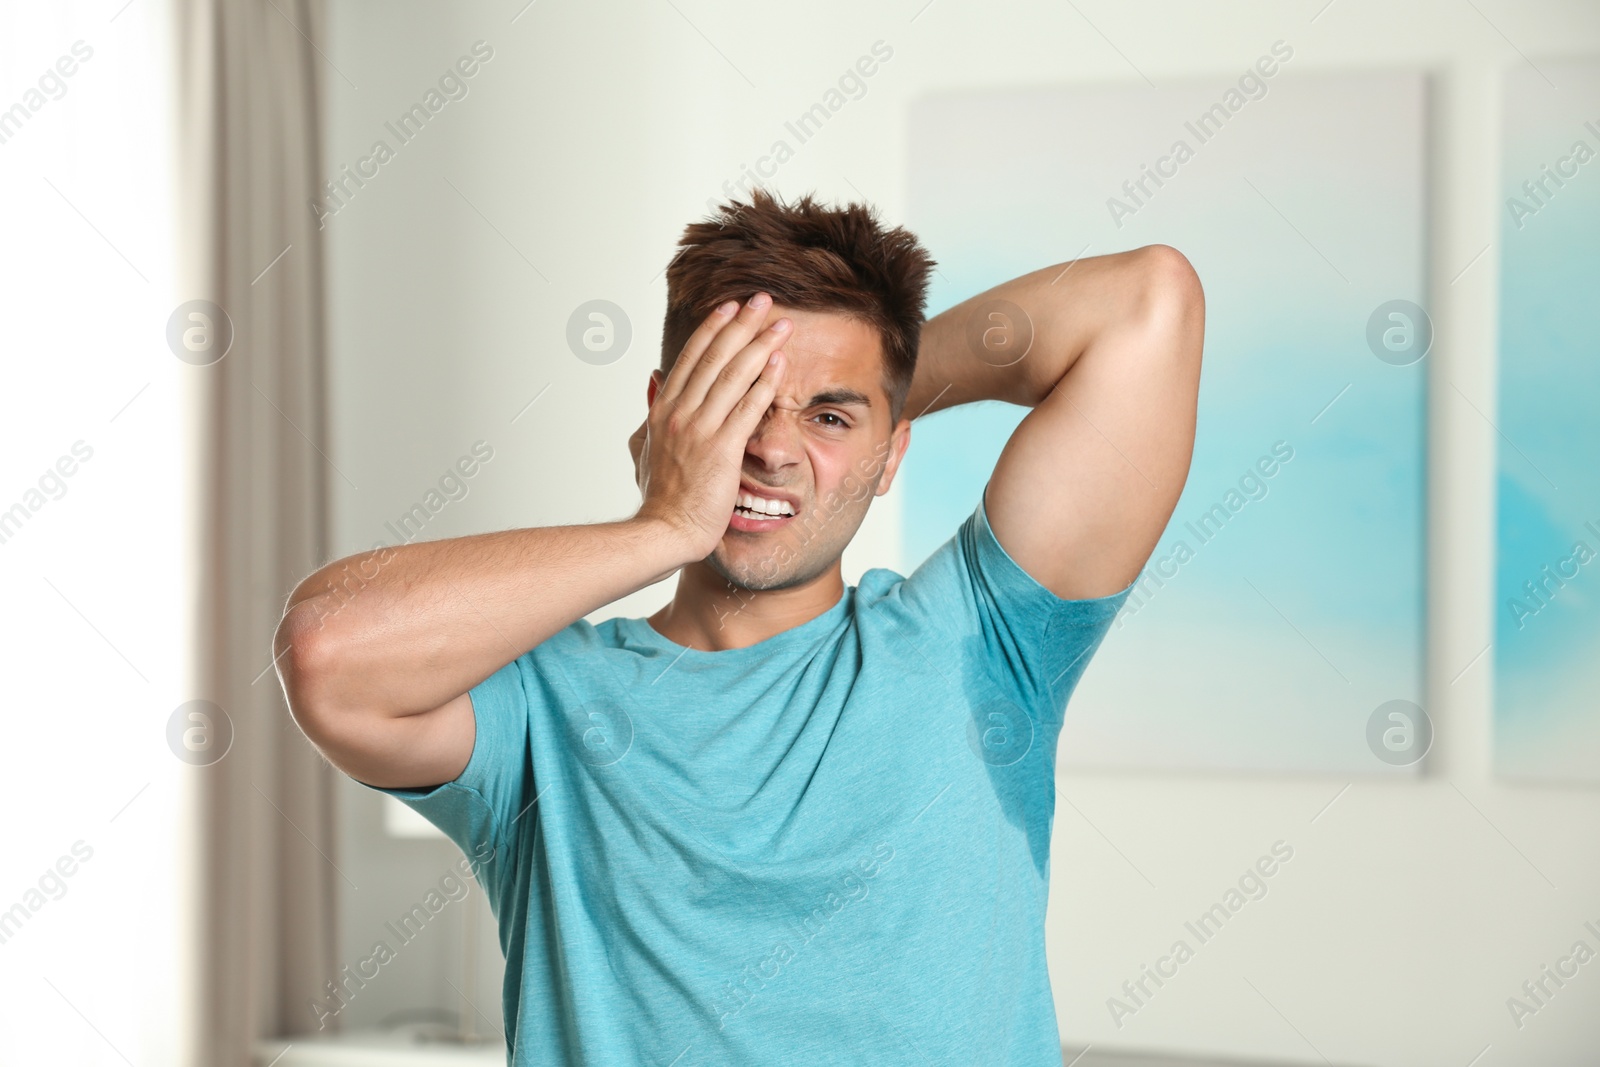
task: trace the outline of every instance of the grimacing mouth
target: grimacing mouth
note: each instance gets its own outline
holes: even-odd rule
[[[767,518],[794,517],[800,513],[800,503],[793,493],[761,486],[747,479],[740,479],[734,512],[753,518]]]

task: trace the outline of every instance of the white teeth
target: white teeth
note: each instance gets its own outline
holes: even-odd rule
[[[736,506],[768,516],[775,517],[795,514],[793,507],[785,501],[769,500],[755,496],[741,489],[736,499]]]

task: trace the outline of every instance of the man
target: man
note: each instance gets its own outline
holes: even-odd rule
[[[647,384],[648,415],[631,442],[643,503],[630,519],[589,525],[515,530],[379,550],[355,559],[376,575],[349,600],[336,588],[340,560],[295,589],[277,637],[281,674],[296,722],[330,761],[358,781],[401,798],[475,856],[494,852],[482,871],[508,965],[503,999],[511,1064],[1059,1065],[1061,1057],[1043,944],[1056,743],[1067,699],[1174,509],[1191,459],[1203,326],[1203,294],[1188,261],[1164,245],[1054,265],[1012,280],[923,322],[930,258],[905,229],[883,229],[869,207],[781,202],[762,191],[687,229],[670,269],[662,364]],[[911,418],[985,398],[1028,406],[968,520],[908,578],[877,567],[845,587],[839,559],[874,498],[888,492],[910,442]],[[678,572],[674,599],[653,616],[587,624],[584,615]]]

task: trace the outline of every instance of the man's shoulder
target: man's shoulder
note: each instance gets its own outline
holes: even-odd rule
[[[957,530],[925,559],[905,573],[891,568],[876,567],[865,570],[856,586],[857,612],[897,604],[907,610],[922,614],[958,611],[967,598],[968,577],[961,538],[961,530]]]
[[[854,587],[856,600],[858,606],[880,600],[905,581],[905,576],[891,568],[873,567],[864,572]]]

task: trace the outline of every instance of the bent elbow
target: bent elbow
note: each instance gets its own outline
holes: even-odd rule
[[[291,716],[305,733],[314,740],[318,722],[325,719],[328,708],[326,697],[327,679],[336,656],[330,634],[323,625],[323,613],[318,599],[312,598],[293,603],[286,611],[275,630],[273,645],[274,662]]]
[[[1180,346],[1199,354],[1199,341],[1204,329],[1204,292],[1198,273],[1185,255],[1174,247],[1162,244],[1142,246],[1138,251],[1143,284],[1141,310],[1146,321],[1159,328],[1193,340],[1195,344]]]

